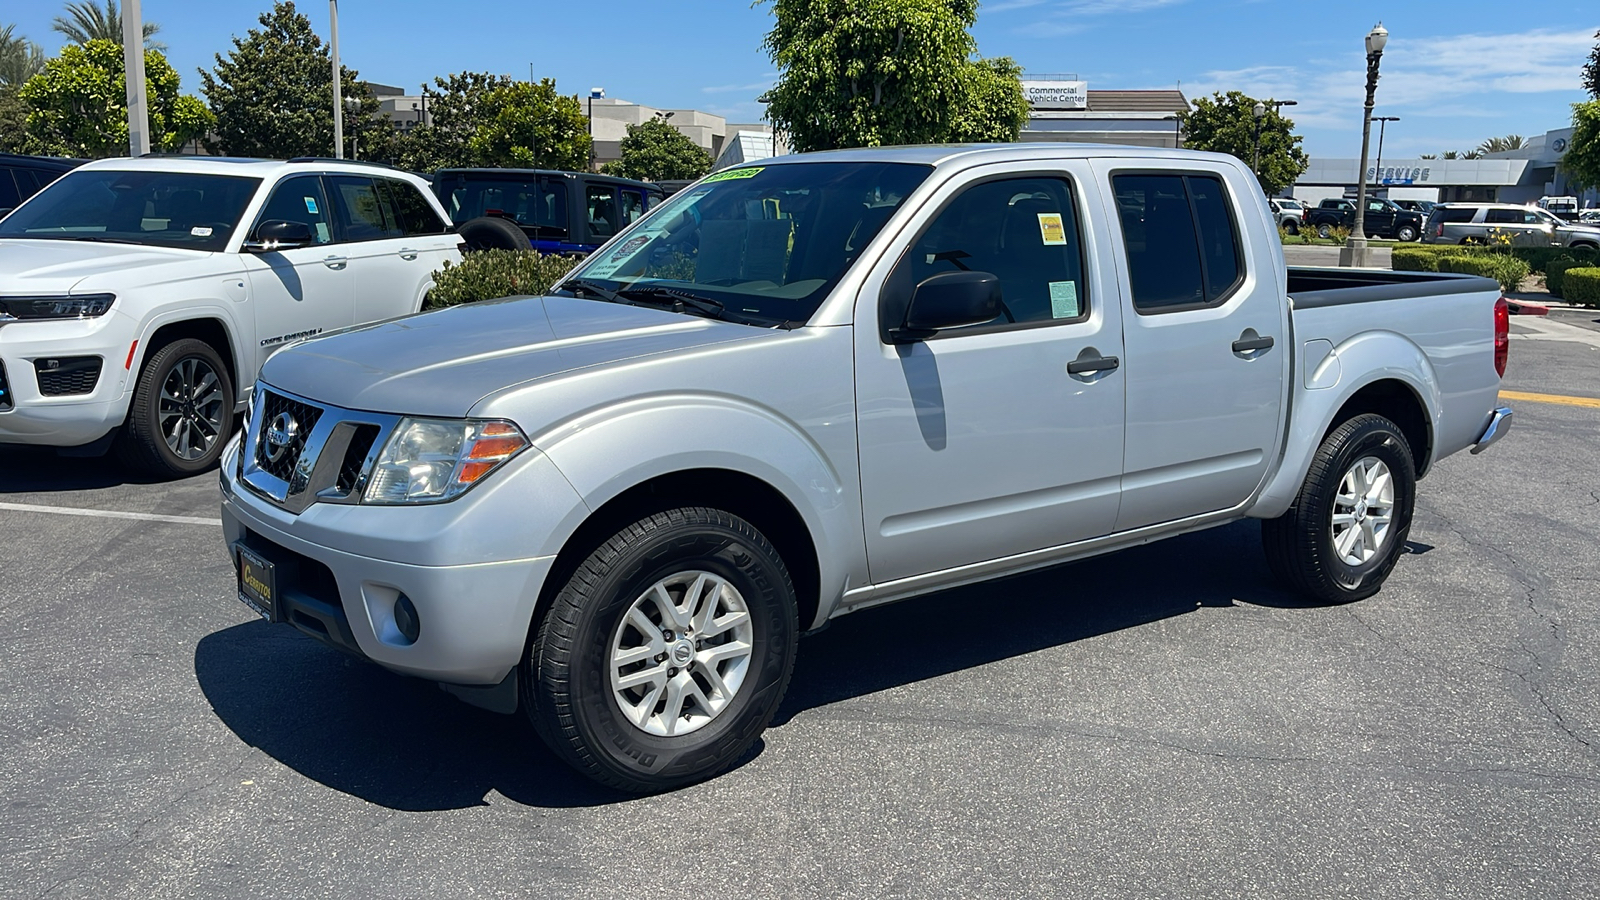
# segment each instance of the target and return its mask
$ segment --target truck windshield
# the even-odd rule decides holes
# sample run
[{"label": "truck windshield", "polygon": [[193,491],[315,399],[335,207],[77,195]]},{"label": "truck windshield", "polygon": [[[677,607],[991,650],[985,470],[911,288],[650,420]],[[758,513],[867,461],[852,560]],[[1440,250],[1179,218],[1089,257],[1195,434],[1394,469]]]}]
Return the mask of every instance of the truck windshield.
[{"label": "truck windshield", "polygon": [[805,322],[906,197],[930,175],[931,167],[911,164],[815,162],[727,169],[668,199],[658,211],[624,233],[573,273],[573,279],[625,293],[657,288],[712,301],[730,313],[775,324]]},{"label": "truck windshield", "polygon": [[236,176],[145,171],[81,170],[63,176],[0,222],[0,238],[18,238],[97,241],[216,251],[224,248],[259,183],[259,179]]}]

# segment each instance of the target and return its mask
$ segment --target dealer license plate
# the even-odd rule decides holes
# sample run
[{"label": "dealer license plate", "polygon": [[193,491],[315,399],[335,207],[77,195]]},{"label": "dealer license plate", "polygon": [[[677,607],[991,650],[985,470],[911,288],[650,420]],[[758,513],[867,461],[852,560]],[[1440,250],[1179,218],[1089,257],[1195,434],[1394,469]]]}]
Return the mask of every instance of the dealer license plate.
[{"label": "dealer license plate", "polygon": [[235,554],[237,562],[238,590],[239,599],[269,621],[274,621],[276,605],[274,565],[242,545],[236,545]]}]

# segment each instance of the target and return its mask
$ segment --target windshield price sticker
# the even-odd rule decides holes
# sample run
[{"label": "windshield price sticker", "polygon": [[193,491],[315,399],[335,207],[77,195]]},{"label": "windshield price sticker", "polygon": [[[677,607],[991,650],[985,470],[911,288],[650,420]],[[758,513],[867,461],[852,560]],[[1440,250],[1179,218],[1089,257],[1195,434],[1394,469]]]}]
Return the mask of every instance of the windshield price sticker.
[{"label": "windshield price sticker", "polygon": [[592,278],[610,278],[644,247],[665,233],[665,229],[652,229],[629,238],[614,249],[608,251],[601,257],[587,267],[582,273],[583,277]]},{"label": "windshield price sticker", "polygon": [[311,197],[304,197],[304,202],[307,212],[314,215],[318,214],[318,205],[315,199]]},{"label": "windshield price sticker", "polygon": [[765,167],[748,167],[727,170],[710,175],[701,183],[710,183],[722,181],[752,178],[763,171]]},{"label": "windshield price sticker", "polygon": [[192,236],[199,237],[210,237],[213,233],[213,228],[208,226],[196,226],[191,228],[190,232]]},{"label": "windshield price sticker", "polygon": [[1037,213],[1043,245],[1066,245],[1067,243],[1062,215],[1058,213]]}]

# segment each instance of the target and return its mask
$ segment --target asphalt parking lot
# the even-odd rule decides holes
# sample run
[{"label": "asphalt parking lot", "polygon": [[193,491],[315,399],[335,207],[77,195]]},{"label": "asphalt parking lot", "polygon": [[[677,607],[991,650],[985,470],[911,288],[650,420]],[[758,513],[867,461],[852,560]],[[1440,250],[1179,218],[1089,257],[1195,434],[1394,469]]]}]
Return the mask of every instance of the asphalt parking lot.
[{"label": "asphalt parking lot", "polygon": [[[264,624],[238,602],[218,525],[215,474],[173,484],[129,483],[111,462],[0,451],[0,896],[11,897],[1318,897],[1592,897],[1600,892],[1600,442],[1600,407],[1518,400],[1516,426],[1490,453],[1449,458],[1422,483],[1409,553],[1378,596],[1348,607],[1309,606],[1273,585],[1248,522],[1070,566],[848,616],[804,643],[787,702],[756,752],[731,774],[673,794],[638,800],[590,786],[548,754],[521,720],[472,709],[433,688],[340,655],[285,627]],[[1565,313],[1517,322],[1506,391],[1600,399],[1600,314]]]}]

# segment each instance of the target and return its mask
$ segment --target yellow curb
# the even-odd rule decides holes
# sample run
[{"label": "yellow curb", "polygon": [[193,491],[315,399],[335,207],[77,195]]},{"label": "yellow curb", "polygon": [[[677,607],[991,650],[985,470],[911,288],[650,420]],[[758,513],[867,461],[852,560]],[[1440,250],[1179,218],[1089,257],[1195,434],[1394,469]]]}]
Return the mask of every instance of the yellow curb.
[{"label": "yellow curb", "polygon": [[1499,397],[1505,400],[1533,402],[1593,408],[1600,408],[1600,399],[1594,398],[1510,391],[1499,391]]}]

